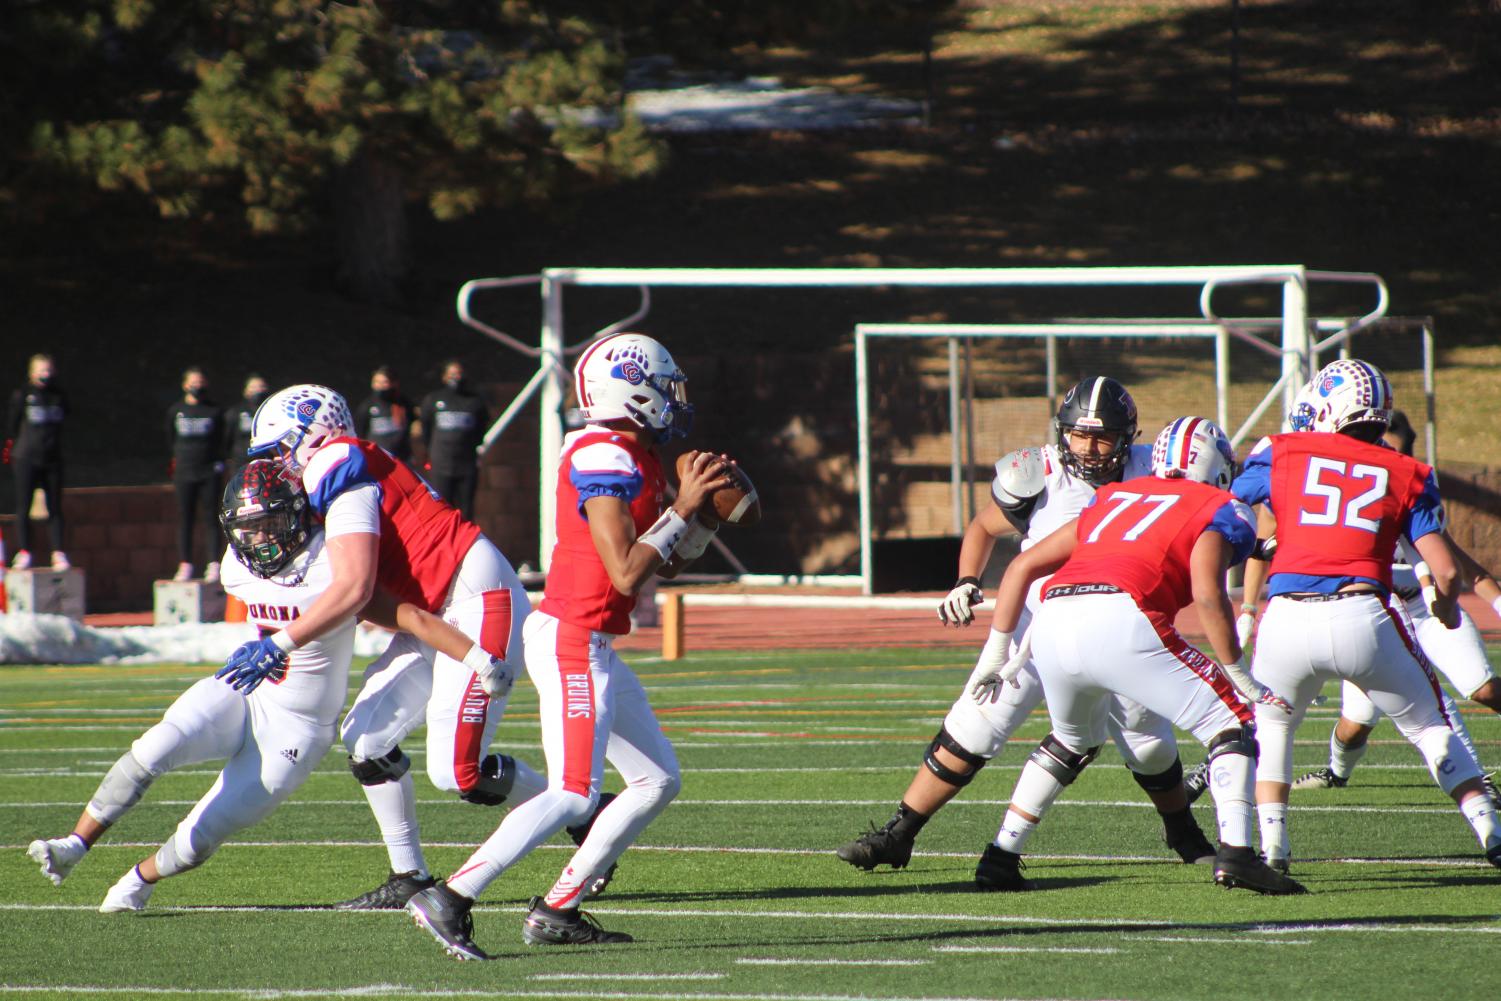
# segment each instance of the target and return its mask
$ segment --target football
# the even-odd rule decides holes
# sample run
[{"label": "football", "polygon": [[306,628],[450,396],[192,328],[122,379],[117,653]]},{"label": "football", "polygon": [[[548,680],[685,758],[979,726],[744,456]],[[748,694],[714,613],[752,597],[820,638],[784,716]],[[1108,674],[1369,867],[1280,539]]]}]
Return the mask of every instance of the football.
[{"label": "football", "polygon": [[[710,500],[714,515],[722,522],[739,526],[755,525],[760,519],[762,511],[756,489],[743,469],[736,465],[731,468],[736,482],[714,492]],[[688,451],[679,455],[676,466],[680,483],[687,466],[698,452]]]}]

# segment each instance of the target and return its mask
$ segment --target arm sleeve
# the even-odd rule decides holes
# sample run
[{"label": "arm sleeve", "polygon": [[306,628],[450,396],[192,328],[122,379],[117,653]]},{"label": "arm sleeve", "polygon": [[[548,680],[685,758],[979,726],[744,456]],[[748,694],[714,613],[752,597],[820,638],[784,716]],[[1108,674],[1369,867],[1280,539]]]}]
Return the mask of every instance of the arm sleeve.
[{"label": "arm sleeve", "polygon": [[1244,562],[1250,555],[1256,543],[1256,519],[1248,505],[1238,500],[1231,499],[1225,502],[1216,512],[1206,529],[1223,535],[1230,544],[1232,551],[1231,566]]},{"label": "arm sleeve", "polygon": [[1441,531],[1444,523],[1444,514],[1437,484],[1436,475],[1430,470],[1424,478],[1421,490],[1402,522],[1402,533],[1412,540],[1431,533]]},{"label": "arm sleeve", "polygon": [[1265,503],[1270,495],[1270,479],[1272,455],[1272,446],[1269,438],[1263,438],[1257,444],[1248,457],[1241,473],[1232,484],[1231,491],[1235,497],[1249,505]]},{"label": "arm sleeve", "polygon": [[609,443],[598,443],[581,447],[571,454],[569,464],[569,478],[579,496],[579,511],[582,515],[584,502],[594,497],[603,496],[617,497],[629,504],[640,494],[644,484],[644,478],[633,457],[624,449]]}]

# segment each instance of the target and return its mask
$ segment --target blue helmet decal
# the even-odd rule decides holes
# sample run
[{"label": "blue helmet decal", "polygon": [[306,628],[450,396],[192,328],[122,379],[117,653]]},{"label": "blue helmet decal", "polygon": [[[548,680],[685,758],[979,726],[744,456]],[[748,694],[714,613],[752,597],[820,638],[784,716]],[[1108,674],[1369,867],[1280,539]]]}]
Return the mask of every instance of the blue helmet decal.
[{"label": "blue helmet decal", "polygon": [[611,377],[620,378],[632,385],[639,385],[646,381],[647,377],[646,373],[636,359],[630,358],[625,358],[612,368]]},{"label": "blue helmet decal", "polygon": [[1337,387],[1343,384],[1345,380],[1342,376],[1336,373],[1326,373],[1320,380],[1318,387],[1319,396],[1327,397]]}]

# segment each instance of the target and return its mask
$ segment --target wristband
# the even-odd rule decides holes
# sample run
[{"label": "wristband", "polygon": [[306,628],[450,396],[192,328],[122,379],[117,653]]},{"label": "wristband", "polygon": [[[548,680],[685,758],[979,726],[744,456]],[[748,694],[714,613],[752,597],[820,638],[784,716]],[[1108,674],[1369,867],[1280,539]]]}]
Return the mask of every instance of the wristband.
[{"label": "wristband", "polygon": [[281,630],[271,634],[270,639],[273,644],[284,653],[289,654],[295,650],[298,645],[290,636],[287,630]]},{"label": "wristband", "polygon": [[717,533],[718,526],[707,526],[696,516],[688,525],[686,530],[673,548],[673,554],[683,562],[691,562],[701,556]]},{"label": "wristband", "polygon": [[674,508],[668,508],[649,529],[635,540],[639,543],[646,544],[657,552],[664,563],[670,559],[675,548],[688,528],[687,522],[677,512]]},{"label": "wristband", "polygon": [[968,584],[978,589],[982,587],[980,579],[974,576],[964,576],[959,578],[953,586],[955,588]]},{"label": "wristband", "polygon": [[1254,615],[1258,612],[1258,605],[1253,603],[1243,603],[1240,607],[1240,611],[1243,613]]},{"label": "wristband", "polygon": [[489,669],[493,657],[477,643],[473,643],[461,662],[472,671],[476,673]]},{"label": "wristband", "polygon": [[1431,579],[1433,576],[1430,568],[1426,562],[1420,560],[1413,564],[1412,568],[1415,575],[1420,578],[1427,577]]}]

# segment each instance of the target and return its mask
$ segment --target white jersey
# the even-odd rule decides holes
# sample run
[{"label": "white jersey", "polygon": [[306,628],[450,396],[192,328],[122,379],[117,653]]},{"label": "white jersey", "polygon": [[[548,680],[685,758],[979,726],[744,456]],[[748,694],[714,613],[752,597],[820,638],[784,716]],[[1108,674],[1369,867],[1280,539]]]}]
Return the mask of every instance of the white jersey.
[{"label": "white jersey", "polygon": [[[331,727],[345,704],[348,685],[348,671],[353,652],[356,622],[353,615],[337,627],[291,653],[285,671],[268,677],[250,696],[263,699],[282,710]],[[324,535],[320,530],[284,572],[268,580],[254,575],[229,548],[222,561],[222,584],[228,593],[247,605],[247,619],[265,634],[281,629],[304,613],[332,582],[331,563],[326,551]]]}]

